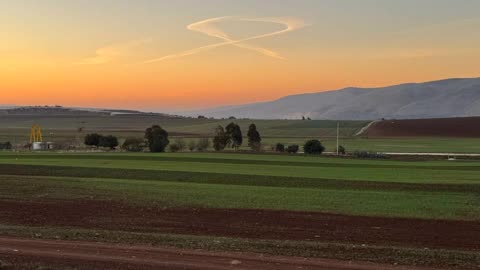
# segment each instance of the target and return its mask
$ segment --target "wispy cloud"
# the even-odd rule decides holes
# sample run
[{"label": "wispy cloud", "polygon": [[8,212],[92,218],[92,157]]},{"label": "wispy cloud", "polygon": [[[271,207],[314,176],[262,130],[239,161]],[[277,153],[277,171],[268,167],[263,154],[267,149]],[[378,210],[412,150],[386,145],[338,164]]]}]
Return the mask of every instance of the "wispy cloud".
[{"label": "wispy cloud", "polygon": [[[221,17],[213,18],[194,23],[187,26],[188,30],[202,33],[212,37],[216,37],[224,41],[217,43],[196,48],[173,54],[145,61],[142,63],[153,63],[175,58],[187,56],[199,53],[205,51],[224,46],[231,45],[241,48],[255,51],[261,54],[278,59],[286,59],[278,53],[268,49],[247,44],[246,42],[264,38],[271,37],[291,32],[304,27],[308,25],[303,20],[295,18],[278,18],[274,17],[270,18],[248,18],[225,16],[227,17]],[[277,31],[236,40],[233,39],[215,24],[224,21],[243,21],[256,22],[275,23],[285,26],[284,29]]]},{"label": "wispy cloud", "polygon": [[142,40],[136,40],[118,44],[115,44],[97,49],[95,52],[95,56],[86,58],[73,63],[73,64],[78,65],[96,65],[108,63],[119,57],[126,54],[131,50],[135,48],[151,41],[150,39],[144,39]]}]

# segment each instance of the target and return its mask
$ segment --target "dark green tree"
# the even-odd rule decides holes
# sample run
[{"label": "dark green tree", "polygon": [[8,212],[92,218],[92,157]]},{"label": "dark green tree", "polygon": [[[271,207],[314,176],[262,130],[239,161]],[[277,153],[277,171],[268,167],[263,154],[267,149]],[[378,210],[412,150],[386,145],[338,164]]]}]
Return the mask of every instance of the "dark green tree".
[{"label": "dark green tree", "polygon": [[101,147],[104,147],[112,149],[112,150],[116,148],[119,144],[117,137],[110,135],[106,136],[101,136],[99,143],[100,148]]},{"label": "dark green tree", "polygon": [[287,148],[287,152],[293,154],[297,153],[299,150],[299,146],[297,145],[289,145]]},{"label": "dark green tree", "polygon": [[220,151],[224,150],[228,143],[229,139],[229,135],[226,133],[224,128],[220,125],[215,129],[215,135],[213,141],[213,146],[216,151]]},{"label": "dark green tree", "polygon": [[228,125],[227,126],[225,130],[226,133],[228,138],[227,145],[235,149],[236,151],[241,146],[243,142],[243,138],[242,134],[241,129],[238,125],[232,122]]},{"label": "dark green tree", "polygon": [[256,151],[260,151],[261,147],[261,139],[262,141],[260,134],[257,129],[255,124],[252,123],[249,127],[248,133],[247,134],[248,140],[248,144],[252,150]]},{"label": "dark green tree", "polygon": [[280,143],[277,143],[275,146],[275,151],[278,152],[285,152],[285,148],[284,144]]},{"label": "dark green tree", "polygon": [[307,154],[321,154],[324,152],[325,148],[319,140],[310,140],[306,142],[303,148],[304,148],[304,152]]},{"label": "dark green tree", "polygon": [[98,147],[101,139],[102,135],[95,133],[91,133],[93,134],[87,134],[84,139],[84,144],[88,146],[93,146]]},{"label": "dark green tree", "polygon": [[151,152],[165,152],[165,150],[169,143],[168,134],[169,133],[158,125],[154,125],[151,127],[146,129],[145,134],[145,139],[147,140],[147,144]]}]

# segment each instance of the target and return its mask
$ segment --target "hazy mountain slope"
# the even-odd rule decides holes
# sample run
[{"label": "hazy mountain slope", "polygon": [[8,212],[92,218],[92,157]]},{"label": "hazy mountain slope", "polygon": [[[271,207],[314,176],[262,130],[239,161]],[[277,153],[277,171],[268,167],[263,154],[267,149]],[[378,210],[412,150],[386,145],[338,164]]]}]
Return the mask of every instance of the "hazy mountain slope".
[{"label": "hazy mountain slope", "polygon": [[270,102],[258,103],[239,106],[224,107],[185,113],[193,116],[200,114],[211,117],[225,117],[232,116],[243,118],[284,119],[282,118],[293,119],[307,116],[315,119],[351,119],[406,118],[427,118],[473,116],[480,116],[480,78],[473,79],[452,79],[423,83],[412,83],[380,88],[347,88],[342,90],[289,96]]}]

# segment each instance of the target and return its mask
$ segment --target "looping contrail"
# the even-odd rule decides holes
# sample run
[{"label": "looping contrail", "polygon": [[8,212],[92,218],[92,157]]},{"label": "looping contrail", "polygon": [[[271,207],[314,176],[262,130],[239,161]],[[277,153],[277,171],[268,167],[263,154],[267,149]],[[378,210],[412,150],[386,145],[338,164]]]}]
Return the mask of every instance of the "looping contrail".
[{"label": "looping contrail", "polygon": [[[254,51],[270,57],[281,59],[286,59],[277,53],[268,49],[256,46],[245,44],[246,42],[258,39],[276,36],[290,32],[307,26],[307,24],[302,20],[294,18],[278,18],[274,17],[268,18],[244,18],[238,17],[227,16],[223,17],[212,18],[187,25],[187,29],[193,31],[202,33],[212,37],[214,37],[224,40],[221,42],[192,49],[158,58],[142,62],[145,63],[151,63],[163,61],[169,59],[177,58],[191,55],[223,46],[232,45],[237,47]],[[265,34],[257,35],[237,40],[233,39],[214,24],[223,21],[240,21],[259,22],[274,23],[286,26],[281,30]]]}]

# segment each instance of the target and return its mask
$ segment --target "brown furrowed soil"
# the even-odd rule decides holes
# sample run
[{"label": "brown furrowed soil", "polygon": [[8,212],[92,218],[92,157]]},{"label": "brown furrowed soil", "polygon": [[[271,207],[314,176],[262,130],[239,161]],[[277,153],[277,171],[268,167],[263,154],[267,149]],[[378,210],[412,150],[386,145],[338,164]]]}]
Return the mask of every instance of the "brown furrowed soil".
[{"label": "brown furrowed soil", "polygon": [[130,205],[121,202],[86,200],[40,200],[30,201],[0,200],[0,223],[29,226],[56,227],[66,227],[141,232],[166,233],[189,235],[218,236],[241,238],[281,240],[297,240],[367,244],[423,248],[435,248],[474,251],[480,250],[480,222],[470,221],[452,221],[350,216],[309,212],[278,211],[268,210],[219,209],[167,208],[153,207],[149,208]]},{"label": "brown furrowed soil", "polygon": [[0,259],[3,263],[2,269],[54,269],[45,267],[55,267],[55,269],[65,269],[70,266],[74,269],[143,269],[196,270],[200,269],[219,270],[241,269],[286,270],[294,269],[339,270],[405,270],[410,269],[414,270],[427,269],[416,267],[397,267],[367,263],[347,262],[332,260],[275,256],[266,256],[258,254],[223,252],[209,252],[160,248],[145,246],[132,246],[91,242],[19,239],[0,237]]},{"label": "brown furrowed soil", "polygon": [[433,119],[398,120],[386,120],[373,123],[362,135],[377,137],[439,137],[480,137],[480,117],[468,117],[466,118],[455,118]]}]

